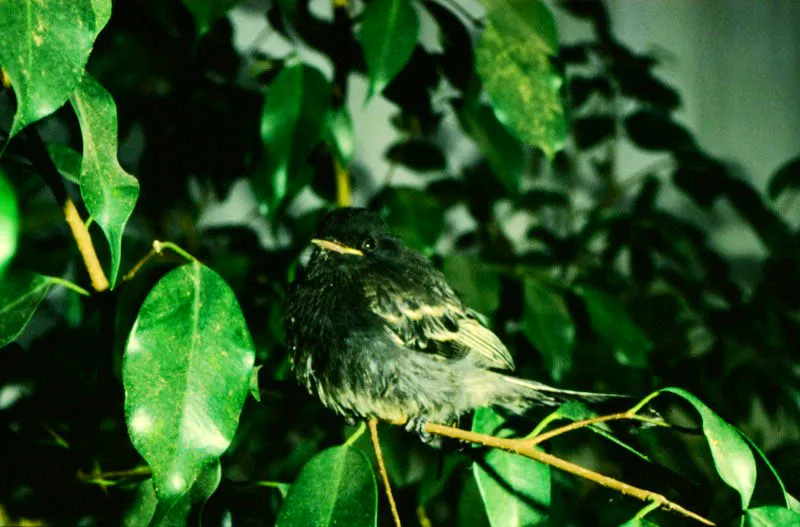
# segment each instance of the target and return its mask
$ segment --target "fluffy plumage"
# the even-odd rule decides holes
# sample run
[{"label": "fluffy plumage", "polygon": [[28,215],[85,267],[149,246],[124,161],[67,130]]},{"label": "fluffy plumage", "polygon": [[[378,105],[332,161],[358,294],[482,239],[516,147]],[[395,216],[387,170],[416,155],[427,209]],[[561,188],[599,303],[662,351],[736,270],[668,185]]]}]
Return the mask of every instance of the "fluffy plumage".
[{"label": "fluffy plumage", "polygon": [[285,313],[286,332],[294,369],[300,382],[326,406],[349,418],[377,418],[394,421],[410,420],[446,423],[477,407],[499,405],[518,412],[532,405],[556,406],[572,398],[593,403],[620,396],[567,391],[497,372],[513,370],[514,362],[506,347],[453,292],[442,274],[423,257],[395,238],[377,215],[365,209],[347,208],[330,212],[322,219],[305,277],[293,285]]}]

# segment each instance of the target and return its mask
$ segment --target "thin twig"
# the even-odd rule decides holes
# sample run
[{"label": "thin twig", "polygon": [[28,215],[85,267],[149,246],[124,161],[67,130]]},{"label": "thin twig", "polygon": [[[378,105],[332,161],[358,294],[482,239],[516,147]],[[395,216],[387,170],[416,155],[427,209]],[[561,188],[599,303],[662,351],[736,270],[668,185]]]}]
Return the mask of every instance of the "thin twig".
[{"label": "thin twig", "polygon": [[112,480],[118,480],[134,478],[146,478],[152,475],[150,467],[146,466],[134,467],[136,468],[117,471],[97,472],[86,473],[78,470],[77,479],[85,483],[98,483],[102,484]]},{"label": "thin twig", "polygon": [[72,233],[82,257],[94,289],[98,292],[106,291],[109,287],[109,283],[100,263],[93,245],[89,232],[81,218],[73,202],[68,198],[65,203],[63,209],[67,223]]},{"label": "thin twig", "polygon": [[[502,450],[527,457],[564,471],[594,482],[605,487],[650,503],[656,503],[663,509],[675,512],[695,520],[705,525],[714,526],[713,522],[669,500],[663,495],[644,489],[639,488],[590,470],[537,449],[530,444],[530,439],[508,438],[501,438],[432,423],[425,423],[425,432],[462,441]],[[391,424],[401,425],[406,423],[397,421]]]},{"label": "thin twig", "polygon": [[349,176],[347,169],[342,165],[338,158],[334,157],[334,165],[336,177],[337,199],[337,205],[341,207],[348,207],[352,204]]},{"label": "thin twig", "polygon": [[596,417],[573,422],[545,433],[536,434],[535,436],[524,438],[529,446],[534,446],[559,435],[575,430],[596,424],[616,420],[635,420],[659,426],[670,426],[659,420],[633,414],[628,411],[619,413]]},{"label": "thin twig", "polygon": [[143,256],[123,277],[123,281],[128,281],[132,279],[150,259],[157,255],[163,254],[164,249],[169,249],[190,262],[198,261],[195,257],[177,245],[171,242],[162,242],[154,239],[151,250]]},{"label": "thin twig", "polygon": [[384,462],[377,429],[378,420],[374,418],[368,421],[368,424],[373,445],[378,463],[380,474],[384,484],[385,489],[394,521],[396,527],[402,527],[395,500],[394,499]]}]

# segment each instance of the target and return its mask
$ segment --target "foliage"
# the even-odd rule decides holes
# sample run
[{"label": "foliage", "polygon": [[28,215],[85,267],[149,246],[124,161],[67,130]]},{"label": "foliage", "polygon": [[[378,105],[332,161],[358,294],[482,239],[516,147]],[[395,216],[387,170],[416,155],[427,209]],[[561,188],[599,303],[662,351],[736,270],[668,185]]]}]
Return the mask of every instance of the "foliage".
[{"label": "foliage", "polygon": [[[294,383],[281,330],[282,304],[321,212],[348,199],[376,208],[410,245],[426,253],[512,350],[520,376],[575,389],[648,395],[669,420],[696,432],[605,425],[560,436],[539,448],[598,467],[620,480],[657,492],[720,524],[800,525],[798,467],[800,308],[800,233],[773,206],[800,189],[797,158],[782,165],[764,197],[712,155],[673,117],[681,97],[654,74],[655,58],[631,51],[615,38],[602,3],[565,2],[557,8],[592,25],[592,39],[561,48],[550,8],[535,0],[487,0],[477,20],[453,0],[334,1],[330,17],[311,9],[307,0],[276,0],[257,13],[291,48],[286,54],[234,47],[228,0],[116,2],[107,0],[46,2],[0,0],[2,89],[0,108],[0,523],[183,525],[202,516],[203,525],[390,525],[390,517],[376,486],[370,444],[312,398]],[[688,520],[564,475],[538,462],[500,451],[448,444],[436,451],[394,426],[380,428],[389,470],[405,525],[686,525]],[[356,78],[367,79],[356,106],[384,98],[398,108],[391,120],[397,135],[383,150],[393,172],[403,169],[408,179],[367,175],[359,162],[359,127],[351,115]],[[742,263],[720,253],[711,242],[715,205],[731,206],[763,244],[764,254],[743,277],[732,272]],[[548,417],[535,410],[520,418],[482,409],[460,422],[460,427],[507,438],[596,414],[567,404]],[[617,173],[615,158],[623,141],[667,160],[631,178]],[[213,218],[215,204],[235,196],[240,219]],[[459,138],[473,145],[471,156],[454,153]],[[422,28],[431,22],[437,30],[432,45]]]}]

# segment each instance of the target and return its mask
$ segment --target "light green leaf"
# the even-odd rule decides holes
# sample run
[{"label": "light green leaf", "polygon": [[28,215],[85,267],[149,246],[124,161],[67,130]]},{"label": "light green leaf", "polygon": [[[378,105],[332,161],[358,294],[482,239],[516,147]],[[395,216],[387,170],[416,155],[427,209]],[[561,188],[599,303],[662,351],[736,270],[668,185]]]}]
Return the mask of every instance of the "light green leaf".
[{"label": "light green leaf", "polygon": [[800,513],[800,507],[797,502],[788,492],[779,474],[767,457],[755,443],[752,439],[739,430],[737,430],[742,439],[743,439],[748,443],[750,447],[761,459],[766,465],[772,474],[781,489],[787,508],[799,513]]},{"label": "light green leaf", "polygon": [[80,175],[82,158],[80,154],[68,146],[56,143],[48,143],[46,147],[51,159],[62,176],[66,179],[76,184],[80,185]]},{"label": "light green leaf", "polygon": [[456,114],[462,127],[467,135],[471,137],[483,154],[492,170],[506,189],[512,196],[518,194],[520,181],[525,169],[525,154],[523,145],[513,136],[506,129],[497,119],[490,107],[484,104],[466,104],[456,108]]},{"label": "light green leaf", "polygon": [[[484,464],[473,463],[473,471],[490,523],[494,527],[505,527],[515,525],[534,526],[547,524],[550,501],[551,480],[549,467],[532,459],[499,450],[490,450],[484,458]],[[481,408],[476,411],[473,423],[473,431],[497,436],[502,419],[491,408]]]},{"label": "light green leaf", "polygon": [[310,182],[311,172],[306,160],[313,148],[319,143],[330,102],[330,85],[320,71],[313,67],[298,62],[283,69],[271,86],[267,94],[261,121],[261,137],[267,151],[266,167],[256,182],[256,192],[273,207],[284,201],[292,199]]},{"label": "light green leaf", "polygon": [[258,365],[253,368],[250,376],[249,387],[249,391],[251,395],[257,402],[261,402],[261,397],[259,383],[258,374],[263,365]]},{"label": "light green leaf", "polygon": [[352,121],[350,114],[346,107],[342,107],[337,109],[331,108],[327,116],[323,133],[325,141],[332,147],[334,154],[343,167],[348,166],[355,150],[355,140]]},{"label": "light green leaf", "polygon": [[553,379],[559,380],[571,365],[576,333],[574,325],[563,297],[548,287],[533,279],[526,279],[524,283],[524,291],[525,299],[522,322],[522,330],[531,343],[543,354],[546,363]]},{"label": "light green leaf", "polygon": [[222,17],[236,4],[238,0],[182,0],[193,16],[195,20],[197,34],[202,36],[209,30],[218,19]]},{"label": "light green leaf", "polygon": [[557,34],[552,14],[539,0],[491,0],[487,24],[476,45],[476,70],[483,83],[498,119],[523,142],[539,148],[550,158],[563,147],[566,136],[566,124],[563,106],[559,94],[563,80],[552,67],[548,58],[557,52]]},{"label": "light green leaf", "polygon": [[630,520],[620,525],[619,527],[658,527],[657,524],[647,520],[643,518],[637,518],[635,517]]},{"label": "light green leaf", "polygon": [[747,510],[745,513],[745,523],[746,527],[796,527],[800,526],[800,514],[785,508],[776,506],[765,506]]},{"label": "light green leaf", "polygon": [[48,277],[32,273],[15,273],[6,275],[0,278],[0,348],[14,341],[21,333],[32,317],[39,305],[48,293],[53,283]]},{"label": "light green leaf", "polygon": [[102,30],[110,19],[112,8],[111,0],[92,0],[92,5],[95,16],[95,39]]},{"label": "light green leaf", "polygon": [[117,159],[117,121],[116,106],[111,95],[87,73],[70,98],[71,103],[76,112],[80,124],[83,143],[83,157],[80,180],[81,192],[86,208],[103,231],[108,241],[111,255],[111,263],[109,273],[109,280],[112,290],[116,282],[121,260],[121,243],[125,226],[135,206],[139,192],[139,185],[136,179],[122,169]]},{"label": "light green leaf", "polygon": [[27,125],[49,115],[62,106],[79,83],[95,37],[96,19],[92,0],[77,0],[46,2],[39,0],[0,0],[0,65],[8,76],[16,94],[17,109],[10,132],[10,138]]},{"label": "light green leaf", "polygon": [[247,393],[255,355],[252,341],[235,295],[219,275],[195,261],[171,271],[154,286],[143,303],[128,339],[123,361],[123,382],[125,390],[125,412],[128,429],[133,444],[152,469],[155,492],[160,502],[158,514],[170,515],[169,508],[186,506],[187,492],[190,503],[207,498],[216,487],[219,456],[227,449],[234,434]]},{"label": "light green leaf", "polygon": [[691,393],[679,388],[667,388],[660,391],[676,394],[691,403],[701,416],[703,432],[708,442],[717,471],[723,481],[739,492],[743,509],[747,508],[753,493],[756,481],[756,464],[751,450],[736,428],[727,423]]},{"label": "light green leaf", "polygon": [[499,306],[500,302],[500,280],[498,272],[476,258],[460,254],[454,254],[445,258],[443,264],[443,271],[449,283],[469,307],[487,316],[492,316]]},{"label": "light green leaf", "polygon": [[6,178],[4,171],[0,167],[0,280],[2,280],[6,267],[16,253],[19,228],[19,214],[16,197],[14,190],[10,183]]},{"label": "light green leaf", "polygon": [[359,527],[373,527],[377,525],[377,490],[374,474],[367,459],[363,453],[351,447],[340,446],[328,449],[318,454],[305,465],[297,479],[291,486],[279,512],[276,527],[321,527],[336,526]]},{"label": "light green leaf", "polygon": [[418,16],[409,0],[374,0],[365,7],[362,16],[362,21],[358,36],[363,48],[369,76],[367,99],[381,92],[408,62],[418,41],[419,27]]},{"label": "light green leaf", "polygon": [[649,354],[653,347],[653,343],[632,321],[621,302],[612,296],[602,291],[582,285],[575,288],[575,293],[584,300],[589,316],[592,327],[599,337],[610,344],[613,349],[615,359],[622,365],[637,367],[647,367]]}]

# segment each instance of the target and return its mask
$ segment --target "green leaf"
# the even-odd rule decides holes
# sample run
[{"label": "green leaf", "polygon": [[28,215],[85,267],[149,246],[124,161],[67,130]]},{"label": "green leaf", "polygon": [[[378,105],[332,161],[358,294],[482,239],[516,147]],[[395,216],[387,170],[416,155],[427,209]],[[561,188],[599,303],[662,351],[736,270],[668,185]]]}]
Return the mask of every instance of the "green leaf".
[{"label": "green leaf", "polygon": [[478,40],[475,51],[476,57],[476,70],[483,83],[498,119],[523,142],[539,148],[550,158],[563,147],[566,136],[566,125],[564,111],[559,92],[563,80],[552,68],[549,57],[557,52],[557,34],[554,20],[548,8],[538,0],[491,0],[488,15],[489,22]]},{"label": "green leaf", "polygon": [[739,430],[737,430],[739,434],[749,445],[752,450],[759,456],[769,469],[779,486],[783,495],[787,507],[797,512],[800,512],[800,507],[796,507],[797,504],[795,499],[789,494],[782,479],[768,458],[755,443],[755,442]]},{"label": "green leaf", "polygon": [[352,121],[349,111],[344,106],[337,109],[331,108],[328,112],[323,133],[324,139],[332,148],[334,154],[344,168],[348,166],[355,150],[355,140]]},{"label": "green leaf", "polygon": [[8,181],[2,168],[0,168],[0,280],[4,275],[5,269],[13,257],[16,253],[19,228],[19,214],[15,192],[9,181]]},{"label": "green leaf", "polygon": [[95,39],[110,19],[112,9],[112,5],[111,0],[92,0],[92,5],[95,16]]},{"label": "green leaf", "polygon": [[525,154],[523,145],[513,136],[506,129],[497,119],[490,107],[484,104],[465,104],[456,108],[456,114],[465,133],[471,137],[485,157],[495,175],[512,196],[518,194],[520,181],[525,169]]},{"label": "green leaf", "polygon": [[746,527],[795,527],[800,526],[800,514],[785,508],[776,506],[765,506],[751,509],[745,511],[745,523]]},{"label": "green leaf", "polygon": [[214,471],[218,470],[218,459],[231,443],[248,390],[254,359],[253,344],[234,294],[218,274],[195,261],[171,271],[154,286],[143,303],[128,339],[122,369],[125,392],[125,413],[129,434],[135,447],[152,468],[154,487],[165,515],[170,507],[183,507],[188,492],[190,501],[207,498],[216,487]]},{"label": "green leaf", "polygon": [[80,177],[82,158],[80,154],[71,148],[61,144],[55,143],[51,143],[46,145],[47,150],[53,162],[60,173],[64,178],[76,184],[80,185]]},{"label": "green leaf", "polygon": [[602,291],[586,286],[575,287],[575,293],[584,300],[589,316],[592,327],[599,337],[612,345],[615,359],[622,365],[637,367],[647,367],[649,353],[653,347],[653,343],[634,323],[626,312],[621,302],[612,296]]},{"label": "green leaf", "polygon": [[417,14],[409,0],[374,0],[365,7],[358,36],[363,48],[369,77],[367,99],[381,92],[402,69],[409,60],[418,40],[419,22]]},{"label": "green leaf", "polygon": [[32,273],[16,273],[3,276],[0,280],[0,347],[5,346],[15,340],[21,333],[32,317],[39,305],[48,293],[53,283],[48,277]]},{"label": "green leaf", "polygon": [[443,264],[443,271],[449,283],[469,307],[487,316],[492,316],[499,306],[500,302],[500,282],[499,273],[476,258],[460,254],[454,254],[445,258]]},{"label": "green leaf", "polygon": [[680,388],[667,388],[660,391],[676,394],[691,403],[701,416],[703,432],[707,439],[718,474],[728,485],[738,491],[741,497],[742,508],[746,509],[753,494],[756,481],[756,464],[751,450],[736,428],[727,423],[692,394]]},{"label": "green leaf", "polygon": [[115,285],[120,265],[122,238],[125,226],[135,206],[139,192],[139,185],[137,179],[124,171],[117,160],[117,121],[116,106],[112,97],[100,84],[87,74],[71,96],[71,103],[76,112],[80,124],[83,143],[83,157],[80,180],[81,192],[86,208],[103,231],[109,244],[111,259],[109,278],[111,289]]},{"label": "green leaf", "polygon": [[439,146],[429,141],[421,139],[406,139],[393,144],[386,152],[386,159],[390,161],[404,166],[414,171],[421,172],[441,171],[446,169],[447,165],[444,154]]},{"label": "green leaf", "polygon": [[261,120],[261,137],[267,149],[267,160],[265,169],[256,183],[256,192],[273,207],[296,196],[311,180],[311,172],[306,160],[311,151],[320,141],[330,101],[330,85],[320,71],[313,67],[300,63],[284,68],[271,86],[267,94]]},{"label": "green leaf", "polygon": [[197,34],[201,36],[205,34],[213,25],[218,19],[222,17],[236,4],[238,0],[182,0],[184,4],[192,14],[195,20]]},{"label": "green leaf", "polygon": [[620,525],[619,527],[658,527],[657,524],[647,520],[643,518],[637,518],[635,517],[630,520]]},{"label": "green leaf", "polygon": [[[551,480],[549,467],[532,459],[499,450],[489,450],[482,463],[473,463],[473,471],[490,523],[494,527],[504,527],[512,525],[523,525],[528,526],[543,525],[547,523],[550,500]],[[481,408],[476,411],[473,423],[473,431],[486,434],[497,435],[498,424],[503,420],[491,408]]]},{"label": "green leaf", "polygon": [[314,457],[304,466],[295,482],[291,486],[279,512],[276,527],[324,527],[328,526],[373,527],[377,525],[377,491],[375,477],[367,459],[363,453],[351,447],[339,446],[325,450]]},{"label": "green leaf", "polygon": [[574,325],[562,296],[538,281],[531,279],[526,279],[524,283],[524,290],[525,300],[522,321],[522,330],[531,343],[542,353],[551,375],[555,380],[559,380],[571,365],[573,350],[576,334]]},{"label": "green leaf", "polygon": [[17,111],[8,137],[12,137],[27,125],[49,115],[62,106],[79,83],[93,43],[97,21],[92,0],[45,2],[38,0],[1,0],[0,5],[0,19],[2,23],[0,34],[0,64],[10,80],[17,98]]},{"label": "green leaf", "polygon": [[417,189],[402,187],[394,187],[381,194],[383,205],[386,211],[386,222],[391,225],[394,233],[415,249],[426,251],[433,247],[441,234],[444,221],[444,212],[437,201],[425,192]]}]

